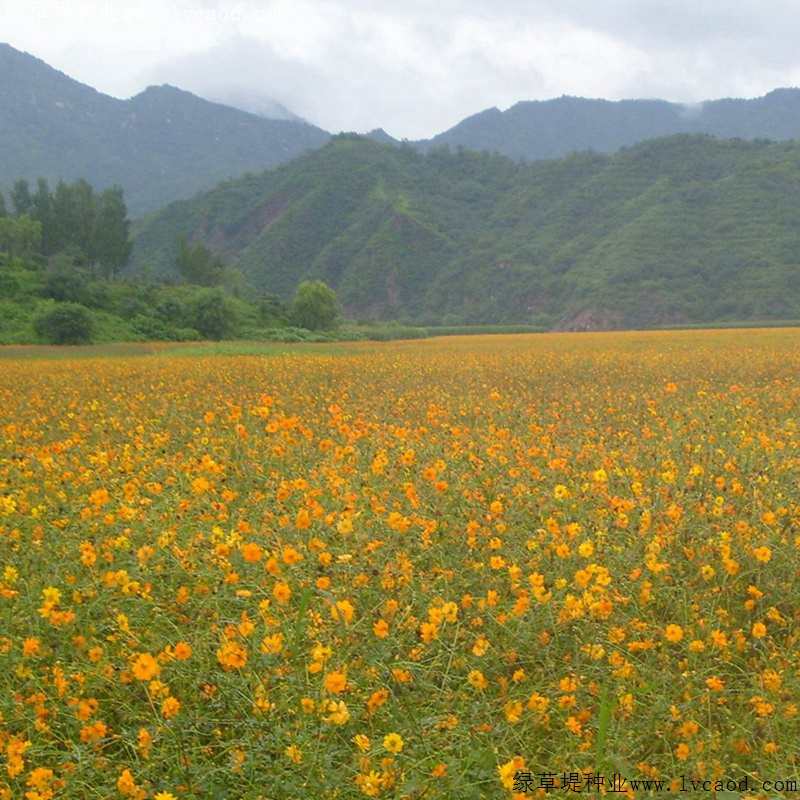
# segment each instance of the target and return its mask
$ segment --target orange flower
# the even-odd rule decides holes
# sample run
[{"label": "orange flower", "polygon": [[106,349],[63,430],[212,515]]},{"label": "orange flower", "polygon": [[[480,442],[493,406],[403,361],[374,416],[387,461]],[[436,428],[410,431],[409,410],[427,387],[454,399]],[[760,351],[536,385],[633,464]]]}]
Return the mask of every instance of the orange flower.
[{"label": "orange flower", "polygon": [[242,547],[241,553],[245,561],[253,563],[259,561],[262,557],[262,549],[256,542],[249,542]]},{"label": "orange flower", "polygon": [[124,795],[132,795],[136,793],[138,788],[130,770],[125,769],[120,775],[117,781],[117,788],[120,793]]},{"label": "orange flower", "polygon": [[325,687],[328,692],[334,694],[340,694],[346,689],[347,683],[346,673],[339,671],[333,671],[335,672],[328,673],[325,678]]},{"label": "orange flower", "polygon": [[376,710],[385,704],[390,694],[387,689],[375,690],[367,702],[367,707],[370,714],[375,713]]},{"label": "orange flower", "polygon": [[288,584],[282,581],[278,581],[273,588],[273,595],[278,602],[282,604],[288,602],[291,596],[291,590]]},{"label": "orange flower", "polygon": [[179,642],[174,646],[173,655],[177,660],[184,661],[188,660],[192,654],[192,648],[187,642]]},{"label": "orange flower", "polygon": [[229,671],[241,668],[245,666],[248,659],[247,653],[236,641],[226,641],[216,652],[217,658],[224,670]]},{"label": "orange flower", "polygon": [[161,672],[161,667],[153,656],[148,653],[140,653],[134,660],[131,666],[134,675],[138,680],[145,681],[151,680]]},{"label": "orange flower", "polygon": [[180,712],[181,705],[177,698],[170,696],[163,701],[161,707],[161,713],[166,719],[170,719],[175,716]]},{"label": "orange flower", "polygon": [[682,640],[684,635],[683,629],[678,624],[670,624],[665,628],[664,635],[669,642],[676,643]]}]

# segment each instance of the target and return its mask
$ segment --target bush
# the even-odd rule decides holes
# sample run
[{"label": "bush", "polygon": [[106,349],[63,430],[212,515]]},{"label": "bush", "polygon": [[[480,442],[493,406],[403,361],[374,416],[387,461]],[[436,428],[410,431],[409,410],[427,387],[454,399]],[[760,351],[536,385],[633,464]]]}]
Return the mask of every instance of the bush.
[{"label": "bush", "polygon": [[239,325],[239,317],[236,305],[219,290],[203,290],[196,293],[188,304],[186,322],[188,326],[197,330],[204,339],[219,340],[230,338],[237,332]]},{"label": "bush", "polygon": [[91,342],[94,329],[94,321],[91,311],[83,305],[75,303],[57,303],[36,317],[34,321],[34,329],[37,335],[49,343],[58,345],[79,344],[87,344]]},{"label": "bush", "polygon": [[294,300],[291,317],[293,325],[313,331],[324,330],[329,330],[335,327],[339,317],[339,308],[335,292],[320,280],[303,282],[299,286]]}]

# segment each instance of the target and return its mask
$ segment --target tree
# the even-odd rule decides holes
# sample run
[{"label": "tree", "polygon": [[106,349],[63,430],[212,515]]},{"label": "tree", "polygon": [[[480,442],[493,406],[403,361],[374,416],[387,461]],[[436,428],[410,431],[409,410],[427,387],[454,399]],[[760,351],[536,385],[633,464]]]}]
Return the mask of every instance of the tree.
[{"label": "tree", "polygon": [[54,252],[64,249],[72,245],[81,251],[88,266],[92,271],[96,257],[93,251],[93,236],[97,206],[93,188],[85,179],[79,179],[71,184],[59,179],[52,200],[52,228],[47,237],[49,246]]},{"label": "tree", "polygon": [[15,214],[20,216],[30,213],[32,205],[32,199],[29,184],[26,179],[18,179],[13,186],[10,195]]},{"label": "tree", "polygon": [[119,270],[126,266],[131,256],[132,246],[129,236],[130,223],[127,218],[127,210],[123,197],[123,191],[119,186],[104,190],[96,199],[97,206],[92,234],[92,243],[90,249],[100,265],[103,276],[107,279],[114,278]]},{"label": "tree", "polygon": [[336,326],[339,316],[339,308],[335,292],[320,280],[302,282],[297,289],[292,308],[292,321],[296,326],[312,330],[328,330]]},{"label": "tree", "polygon": [[9,260],[16,257],[29,255],[41,242],[41,223],[32,219],[27,213],[20,216],[8,216],[0,218],[0,250],[5,250],[8,254]]},{"label": "tree", "polygon": [[185,236],[180,240],[178,253],[175,264],[180,275],[186,283],[207,287],[217,286],[220,282],[225,271],[223,261],[217,256],[204,244],[200,242],[190,245]]}]

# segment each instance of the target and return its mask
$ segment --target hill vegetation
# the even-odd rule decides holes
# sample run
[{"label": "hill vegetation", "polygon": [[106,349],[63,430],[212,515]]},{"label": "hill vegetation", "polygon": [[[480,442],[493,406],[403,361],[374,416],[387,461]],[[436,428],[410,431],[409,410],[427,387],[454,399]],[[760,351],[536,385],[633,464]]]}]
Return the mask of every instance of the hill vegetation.
[{"label": "hill vegetation", "polygon": [[173,203],[146,219],[135,232],[134,273],[167,276],[182,238],[206,245],[254,287],[289,300],[302,280],[321,279],[335,290],[347,315],[422,324],[530,324],[565,329],[599,329],[800,319],[800,145],[682,135],[642,143],[615,154],[581,153],[562,159],[524,164],[498,155],[440,148],[423,154],[409,146],[396,147],[352,135],[339,135],[327,145],[279,168],[229,181],[191,200]]}]

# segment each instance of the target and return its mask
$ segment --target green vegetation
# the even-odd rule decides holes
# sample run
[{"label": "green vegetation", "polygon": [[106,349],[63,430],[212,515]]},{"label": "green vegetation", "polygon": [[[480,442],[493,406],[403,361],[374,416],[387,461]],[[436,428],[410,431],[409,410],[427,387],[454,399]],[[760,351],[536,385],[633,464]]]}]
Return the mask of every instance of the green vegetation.
[{"label": "green vegetation", "polygon": [[[8,205],[0,194],[0,343],[88,344],[93,342],[218,340],[238,338],[287,341],[318,340],[331,337],[291,327],[289,306],[274,294],[260,293],[243,284],[239,273],[226,269],[222,259],[203,244],[180,240],[173,268],[180,283],[146,281],[142,279],[115,280],[118,272],[127,263],[132,247],[125,203],[120,189],[114,188],[98,193],[83,179],[70,184],[60,180],[53,192],[45,179],[40,179],[34,192],[25,179],[15,181]],[[309,328],[330,329],[338,316],[335,294],[321,282],[311,286],[310,304],[296,304],[294,315]],[[358,338],[354,331],[342,331],[343,338]]]},{"label": "green vegetation", "polygon": [[611,155],[584,152],[559,160],[522,164],[497,155],[441,149],[422,154],[410,146],[395,147],[344,134],[327,145],[277,169],[229,181],[191,200],[172,204],[143,221],[136,232],[132,274],[171,263],[181,237],[207,244],[250,284],[290,302],[300,283],[320,278],[336,292],[346,317],[397,321],[418,326],[527,325],[542,329],[598,329],[800,320],[800,144],[729,140],[683,135],[650,141]]},{"label": "green vegetation", "polygon": [[339,318],[339,306],[334,291],[320,280],[301,282],[295,296],[292,309],[292,320],[299,327],[314,331],[321,330],[330,330],[334,328]]},{"label": "green vegetation", "polygon": [[275,294],[256,290],[244,281],[241,272],[226,267],[221,257],[201,242],[179,238],[169,274],[156,281],[138,277],[117,278],[131,251],[126,207],[120,189],[107,189],[97,195],[87,181],[60,182],[53,193],[41,178],[34,193],[25,179],[16,181],[8,203],[0,193],[0,344],[43,344],[66,345],[97,343],[164,341],[178,342],[236,340],[290,344],[370,339],[383,340],[427,337],[427,330],[369,321],[358,324],[341,320],[336,293],[320,280],[302,284],[291,306]]}]

